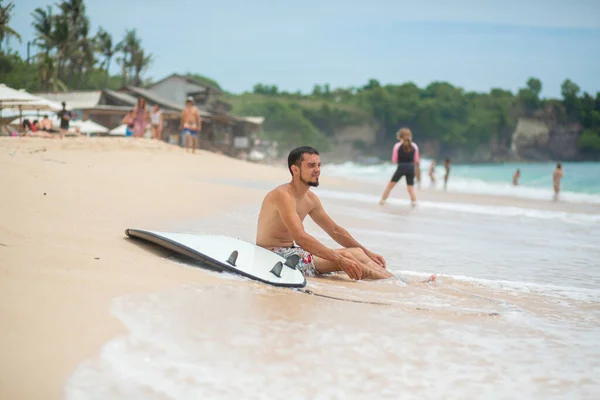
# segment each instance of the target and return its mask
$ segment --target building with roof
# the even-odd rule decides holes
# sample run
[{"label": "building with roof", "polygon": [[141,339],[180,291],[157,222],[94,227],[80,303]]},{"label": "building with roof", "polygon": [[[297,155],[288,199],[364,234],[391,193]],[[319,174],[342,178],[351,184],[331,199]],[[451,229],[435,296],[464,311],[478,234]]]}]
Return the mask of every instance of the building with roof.
[{"label": "building with roof", "polygon": [[208,105],[215,101],[217,96],[224,94],[220,89],[208,84],[187,76],[174,73],[156,82],[149,85],[148,89],[157,93],[162,97],[169,99],[175,103],[183,105],[188,97],[192,97],[198,107],[207,108],[203,105]]},{"label": "building with roof", "polygon": [[144,97],[149,107],[158,104],[161,109],[165,121],[167,121],[167,126],[173,125],[175,131],[183,107],[175,105],[168,100],[162,99],[156,95],[146,96],[137,95],[133,92],[114,91],[107,89],[102,90],[65,92],[38,93],[35,95],[60,103],[64,101],[71,110],[75,119],[79,119],[86,120],[90,119],[110,129],[120,125],[124,116],[136,106],[138,97]]},{"label": "building with roof", "polygon": [[[201,147],[207,148],[216,147],[222,151],[226,150],[229,154],[235,154],[239,151],[248,151],[252,146],[253,142],[261,128],[264,118],[260,117],[241,117],[231,113],[232,106],[219,98],[223,93],[221,89],[188,76],[174,73],[150,85],[146,88],[163,98],[167,98],[177,104],[184,105],[188,98],[192,98],[201,113],[203,119],[200,137]],[[203,113],[209,113],[210,117],[204,119]]]},{"label": "building with roof", "polygon": [[240,117],[231,113],[231,105],[217,98],[224,93],[219,88],[179,74],[173,74],[145,88],[126,86],[116,91],[107,89],[91,91],[36,93],[37,96],[59,103],[64,101],[74,114],[74,118],[85,120],[89,119],[111,129],[119,126],[124,116],[136,106],[139,97],[144,98],[150,110],[156,104],[160,107],[165,123],[162,136],[172,143],[183,144],[178,130],[181,113],[185,106],[186,99],[191,96],[200,112],[202,123],[199,140],[199,147],[236,156],[240,152],[250,150],[264,120],[262,117]]}]

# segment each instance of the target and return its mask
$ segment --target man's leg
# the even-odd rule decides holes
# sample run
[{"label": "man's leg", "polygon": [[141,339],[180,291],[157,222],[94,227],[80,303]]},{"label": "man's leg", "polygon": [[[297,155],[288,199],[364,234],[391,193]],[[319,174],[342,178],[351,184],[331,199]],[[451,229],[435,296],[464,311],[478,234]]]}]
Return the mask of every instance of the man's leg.
[{"label": "man's leg", "polygon": [[384,268],[368,257],[366,253],[360,248],[347,248],[338,250],[345,256],[353,259],[359,263],[362,267],[363,279],[384,279],[389,278],[394,276],[393,274]]},{"label": "man's leg", "polygon": [[[358,248],[345,249],[345,248],[334,250],[340,253],[347,257],[352,259],[357,262],[361,269],[362,279],[386,279],[394,276],[393,274],[377,264],[366,255],[362,249]],[[336,263],[332,261],[326,260],[316,256],[313,256],[316,270],[321,274],[342,271],[341,267]]]},{"label": "man's leg", "polygon": [[196,153],[195,152],[197,145],[197,135],[193,134],[195,135],[192,135],[192,153]]},{"label": "man's leg", "polygon": [[[356,261],[361,267],[362,279],[370,279],[374,280],[379,279],[386,279],[392,277],[396,277],[392,273],[380,266],[368,257],[364,251],[360,248],[345,248],[335,250]],[[342,271],[339,265],[331,261],[314,256],[314,260],[316,271],[322,274]],[[436,283],[436,278],[435,274],[419,283]]]}]

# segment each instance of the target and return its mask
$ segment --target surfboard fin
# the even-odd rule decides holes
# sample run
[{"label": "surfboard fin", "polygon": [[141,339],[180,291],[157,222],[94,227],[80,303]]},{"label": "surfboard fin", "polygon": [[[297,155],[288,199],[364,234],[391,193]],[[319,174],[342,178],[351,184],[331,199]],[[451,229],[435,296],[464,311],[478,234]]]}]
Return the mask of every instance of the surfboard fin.
[{"label": "surfboard fin", "polygon": [[269,271],[279,278],[281,277],[281,272],[283,268],[283,265],[280,261],[275,264],[275,266]]},{"label": "surfboard fin", "polygon": [[231,254],[227,260],[227,262],[233,266],[236,266],[236,263],[238,255],[238,251],[236,250],[234,250]]},{"label": "surfboard fin", "polygon": [[300,259],[300,256],[298,255],[290,255],[286,260],[286,261],[284,265],[289,267],[293,269],[296,269],[296,267]]}]

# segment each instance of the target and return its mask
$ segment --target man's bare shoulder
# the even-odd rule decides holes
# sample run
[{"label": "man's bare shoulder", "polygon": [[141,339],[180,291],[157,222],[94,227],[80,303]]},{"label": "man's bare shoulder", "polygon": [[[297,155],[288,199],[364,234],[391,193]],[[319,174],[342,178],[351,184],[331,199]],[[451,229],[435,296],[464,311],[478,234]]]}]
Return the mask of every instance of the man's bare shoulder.
[{"label": "man's bare shoulder", "polygon": [[319,197],[313,192],[314,191],[309,190],[306,195],[311,205],[314,207],[321,204]]},{"label": "man's bare shoulder", "polygon": [[273,203],[280,203],[278,202],[293,200],[293,196],[290,190],[290,184],[283,184],[278,186],[267,193],[264,200]]}]

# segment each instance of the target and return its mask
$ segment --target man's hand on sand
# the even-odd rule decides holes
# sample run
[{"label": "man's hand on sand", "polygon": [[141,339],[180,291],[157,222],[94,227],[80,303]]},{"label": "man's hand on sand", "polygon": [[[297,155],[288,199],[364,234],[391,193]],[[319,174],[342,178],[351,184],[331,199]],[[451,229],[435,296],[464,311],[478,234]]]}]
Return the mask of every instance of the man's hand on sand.
[{"label": "man's hand on sand", "polygon": [[354,260],[350,258],[340,255],[338,262],[340,267],[351,279],[358,280],[362,279],[362,271],[358,263]]},{"label": "man's hand on sand", "polygon": [[381,255],[374,253],[370,251],[367,251],[366,253],[368,257],[383,268],[386,268],[386,264],[385,259]]}]

